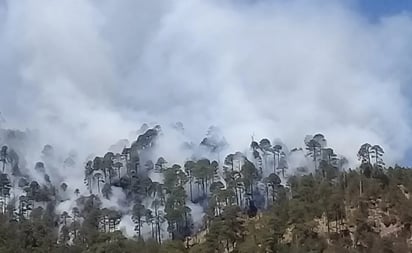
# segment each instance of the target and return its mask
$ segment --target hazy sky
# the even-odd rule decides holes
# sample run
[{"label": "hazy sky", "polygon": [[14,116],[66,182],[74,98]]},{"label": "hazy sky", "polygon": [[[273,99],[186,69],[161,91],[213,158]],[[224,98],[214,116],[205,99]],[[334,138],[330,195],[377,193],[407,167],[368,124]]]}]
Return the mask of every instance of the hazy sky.
[{"label": "hazy sky", "polygon": [[116,140],[127,137],[144,122],[157,122],[164,125],[182,120],[187,130],[185,137],[175,136],[166,142],[170,146],[163,151],[175,156],[176,145],[182,138],[198,141],[204,136],[209,125],[219,125],[234,151],[247,147],[252,133],[258,138],[280,138],[292,147],[302,145],[305,134],[324,133],[337,152],[354,160],[358,147],[364,142],[383,145],[389,162],[404,162],[412,144],[410,84],[412,69],[412,21],[409,1],[265,0],[193,0],[189,1],[171,0],[57,0],[0,0],[0,109],[7,121],[6,127],[37,129],[43,141],[68,150],[75,148],[83,153],[92,152],[102,153]]},{"label": "hazy sky", "polygon": [[[395,1],[389,0],[359,0],[355,2],[355,7],[361,14],[366,16],[372,22],[380,22],[381,19],[389,16],[402,14],[403,15],[411,15],[412,11],[412,1],[408,0],[399,0]],[[412,85],[407,85],[405,88],[405,92],[409,98],[409,103],[412,108]],[[405,161],[408,165],[412,165],[412,149],[408,149],[408,154]]]}]

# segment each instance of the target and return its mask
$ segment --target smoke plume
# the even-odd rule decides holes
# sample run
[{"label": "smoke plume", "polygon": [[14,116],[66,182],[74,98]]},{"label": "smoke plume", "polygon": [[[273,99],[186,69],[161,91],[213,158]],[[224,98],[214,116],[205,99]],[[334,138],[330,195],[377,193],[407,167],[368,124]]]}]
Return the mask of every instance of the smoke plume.
[{"label": "smoke plume", "polygon": [[[257,138],[278,138],[292,147],[302,146],[305,134],[323,133],[337,152],[353,160],[360,145],[365,142],[381,144],[385,149],[387,161],[402,162],[411,142],[410,111],[405,91],[410,80],[411,66],[412,18],[406,14],[387,16],[374,23],[370,22],[351,6],[340,1],[230,1],[124,0],[120,1],[64,0],[60,1],[42,0],[3,1],[0,6],[0,107],[4,121],[0,123],[5,128],[27,129],[39,147],[50,144],[65,155],[74,150],[83,162],[90,153],[101,154],[120,139],[136,139],[134,132],[145,122],[154,122],[163,126],[164,132],[161,152],[169,159],[178,162],[187,157],[176,148],[185,141],[199,143],[206,134],[209,125],[217,125],[233,151],[248,148],[252,134]],[[184,126],[184,134],[172,130],[167,126],[179,120]],[[75,179],[83,175],[83,164],[71,175],[65,176]]]}]

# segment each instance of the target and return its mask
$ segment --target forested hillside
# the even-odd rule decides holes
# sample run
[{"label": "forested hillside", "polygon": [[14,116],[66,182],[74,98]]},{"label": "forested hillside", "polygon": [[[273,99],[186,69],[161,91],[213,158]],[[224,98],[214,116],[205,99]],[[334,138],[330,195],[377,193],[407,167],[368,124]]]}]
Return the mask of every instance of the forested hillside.
[{"label": "forested hillside", "polygon": [[[139,131],[138,137],[129,145],[127,141],[122,141],[113,146],[110,151],[101,156],[94,156],[85,161],[79,161],[73,152],[61,160],[52,146],[46,145],[41,152],[41,161],[29,165],[22,155],[27,133],[14,130],[2,130],[0,165],[2,171],[0,177],[0,252],[245,252],[409,252],[412,247],[411,225],[412,219],[412,201],[409,194],[412,189],[412,171],[406,168],[386,166],[384,162],[384,149],[378,145],[365,144],[353,151],[359,158],[356,167],[349,168],[350,161],[336,153],[328,144],[324,135],[318,134],[304,138],[303,147],[289,149],[284,143],[264,138],[258,141],[253,139],[245,151],[225,154],[228,145],[215,128],[210,128],[208,134],[198,145],[191,143],[182,143],[182,148],[190,151],[192,155],[179,164],[169,163],[155,152],[158,147],[158,138],[163,134],[160,126],[149,127],[145,124]],[[73,182],[65,182],[63,176],[56,173],[58,166],[68,171],[82,169],[85,177]],[[176,128],[182,128],[181,124],[176,124]]]},{"label": "forested hillside", "polygon": [[412,252],[412,0],[163,0],[0,0],[0,253],[362,253],[397,253]]}]

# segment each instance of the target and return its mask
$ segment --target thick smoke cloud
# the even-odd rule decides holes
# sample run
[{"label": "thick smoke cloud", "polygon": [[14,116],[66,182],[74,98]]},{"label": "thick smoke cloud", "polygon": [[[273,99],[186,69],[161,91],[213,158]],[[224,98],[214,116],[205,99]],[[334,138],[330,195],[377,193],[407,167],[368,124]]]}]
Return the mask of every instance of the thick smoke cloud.
[{"label": "thick smoke cloud", "polygon": [[[101,154],[120,139],[137,137],[132,134],[144,122],[156,122],[166,127],[164,142],[171,146],[161,148],[173,160],[179,155],[175,148],[181,138],[199,143],[205,134],[209,125],[219,126],[232,150],[243,150],[249,146],[251,134],[258,138],[280,138],[290,146],[302,146],[305,134],[323,133],[337,152],[353,160],[360,145],[365,142],[382,145],[386,150],[386,158],[393,162],[402,162],[411,141],[408,103],[404,90],[410,80],[411,66],[412,18],[405,14],[383,18],[378,23],[371,23],[342,1],[258,1],[169,1],[156,0],[148,1],[23,0],[19,1],[0,1],[0,106],[6,127],[37,130],[39,146],[49,143],[67,153],[73,149],[83,156],[93,153]],[[175,133],[168,138],[166,126],[175,121],[183,121],[186,131],[183,137]],[[83,176],[80,167],[77,176]]]}]

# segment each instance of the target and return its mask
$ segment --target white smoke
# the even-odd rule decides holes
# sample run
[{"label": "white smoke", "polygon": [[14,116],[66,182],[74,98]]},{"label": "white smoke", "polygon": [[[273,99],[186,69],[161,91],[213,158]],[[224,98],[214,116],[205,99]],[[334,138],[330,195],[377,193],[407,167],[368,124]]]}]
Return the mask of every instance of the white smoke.
[{"label": "white smoke", "polygon": [[402,161],[410,142],[409,108],[403,91],[410,78],[410,50],[412,30],[410,15],[401,14],[384,18],[377,23],[370,23],[342,1],[317,1],[309,3],[302,1],[257,1],[248,3],[229,1],[130,1],[74,1],[26,0],[22,1],[2,1],[0,7],[0,76],[1,94],[0,105],[9,127],[38,129],[43,141],[65,149],[74,148],[82,153],[105,152],[109,146],[147,120],[166,124],[182,120],[191,139],[201,139],[209,125],[214,124],[221,128],[233,149],[242,149],[250,141],[249,137],[253,132],[260,136],[279,137],[290,145],[301,145],[302,139],[307,133],[322,132],[328,137],[330,144],[346,157],[353,158],[359,145],[366,141],[384,146],[391,161]]},{"label": "white smoke", "polygon": [[[49,0],[0,0],[0,125],[7,128],[30,129],[30,140],[35,143],[25,147],[29,169],[40,159],[40,150],[44,144],[50,144],[62,154],[56,160],[63,161],[71,150],[75,150],[79,161],[74,169],[57,168],[62,181],[68,182],[71,192],[78,187],[83,194],[83,162],[93,154],[101,155],[109,149],[120,150],[137,136],[132,134],[144,122],[156,122],[162,126],[163,132],[157,152],[171,164],[184,162],[188,155],[180,149],[182,142],[200,143],[210,125],[218,125],[229,144],[229,152],[244,151],[249,145],[251,136],[270,139],[279,138],[291,148],[304,146],[303,139],[307,134],[323,133],[328,140],[328,144],[351,161],[356,160],[356,152],[362,143],[380,144],[386,151],[385,158],[388,163],[404,161],[405,153],[411,146],[410,109],[405,91],[411,78],[412,19],[407,13],[388,16],[375,23],[371,23],[343,1],[285,1],[151,0],[120,0],[116,1],[70,0],[53,1]],[[169,124],[178,121],[184,122],[185,134],[172,129]],[[124,216],[121,224],[132,235],[130,216]],[[58,207],[65,211],[73,207],[70,201]],[[192,213],[202,213],[197,206],[192,206]],[[116,200],[124,199],[120,192],[115,191]],[[296,168],[302,164],[303,159],[296,159]],[[108,208],[114,203],[105,203]]]}]

